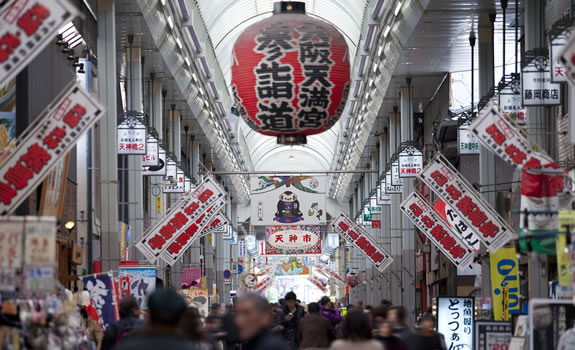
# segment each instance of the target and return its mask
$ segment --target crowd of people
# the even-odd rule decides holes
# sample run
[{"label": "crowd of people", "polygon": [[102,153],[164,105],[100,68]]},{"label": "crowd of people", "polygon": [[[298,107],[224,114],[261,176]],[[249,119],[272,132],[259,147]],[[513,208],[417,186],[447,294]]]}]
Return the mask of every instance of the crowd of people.
[{"label": "crowd of people", "polygon": [[405,309],[401,306],[394,306],[385,299],[379,306],[363,306],[360,300],[346,307],[345,312],[327,296],[305,305],[300,302],[294,292],[289,292],[277,303],[270,303],[260,295],[248,294],[234,299],[233,304],[227,305],[213,304],[207,317],[203,319],[196,308],[186,306],[182,297],[171,289],[160,289],[150,295],[146,312],[143,316],[137,302],[133,297],[124,297],[120,303],[120,320],[108,326],[103,333],[96,330],[97,326],[86,317],[86,332],[95,344],[97,350],[139,350],[156,349],[187,350],[290,350],[298,349],[409,350],[415,349],[446,350],[443,336],[435,331],[435,318],[430,314],[424,314],[419,319],[414,332],[404,324]]}]

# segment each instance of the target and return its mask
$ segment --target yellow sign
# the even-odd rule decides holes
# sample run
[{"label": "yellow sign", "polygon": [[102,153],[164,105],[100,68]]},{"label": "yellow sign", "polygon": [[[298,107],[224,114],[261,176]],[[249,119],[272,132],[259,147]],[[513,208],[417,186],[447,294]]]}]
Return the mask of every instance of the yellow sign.
[{"label": "yellow sign", "polygon": [[515,248],[503,248],[494,253],[490,253],[490,264],[493,302],[493,314],[494,320],[498,321],[503,320],[507,321],[510,314],[518,313],[520,309],[520,286],[518,273],[519,269]]},{"label": "yellow sign", "polygon": [[162,214],[161,213],[161,206],[162,208],[161,199],[161,195],[159,196],[157,196],[156,201],[156,210],[158,215]]},{"label": "yellow sign", "polygon": [[557,265],[558,271],[558,277],[559,285],[568,287],[572,285],[571,278],[570,256],[567,247],[567,235],[570,235],[569,229],[574,230],[575,228],[575,211],[560,210],[559,213],[559,233],[556,238]]}]

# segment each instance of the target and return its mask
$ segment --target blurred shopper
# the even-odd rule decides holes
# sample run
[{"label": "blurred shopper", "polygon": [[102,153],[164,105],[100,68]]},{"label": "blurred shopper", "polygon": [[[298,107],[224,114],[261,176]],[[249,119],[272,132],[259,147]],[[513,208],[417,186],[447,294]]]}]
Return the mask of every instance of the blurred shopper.
[{"label": "blurred shopper", "polygon": [[328,296],[323,296],[320,300],[321,315],[328,319],[333,329],[335,330],[337,326],[342,320],[341,311],[335,308],[333,303]]},{"label": "blurred shopper", "polygon": [[355,310],[364,311],[363,305],[363,301],[359,299],[355,301],[353,305]]},{"label": "blurred shopper", "polygon": [[300,320],[298,332],[298,337],[299,349],[327,349],[335,338],[334,331],[331,322],[320,314],[320,304],[313,302],[308,305],[308,316]]},{"label": "blurred shopper", "polygon": [[119,344],[143,325],[143,323],[140,318],[140,308],[137,300],[132,296],[126,296],[121,299],[119,307],[119,312],[120,320],[111,324],[106,328],[102,342],[101,350],[109,350]]},{"label": "blurred shopper", "polygon": [[271,304],[272,310],[272,322],[269,328],[271,332],[281,334],[283,331],[283,313],[281,304],[277,303],[273,303]]},{"label": "blurred shopper", "polygon": [[356,310],[347,314],[343,319],[340,328],[343,339],[337,340],[333,342],[330,348],[332,350],[346,350],[350,349],[355,350],[384,350],[382,344],[372,338],[372,329],[369,318],[363,311]]},{"label": "blurred shopper", "polygon": [[408,346],[413,334],[407,327],[405,324],[405,308],[402,306],[394,306],[388,309],[387,315],[387,319],[391,322],[393,329],[393,335],[397,337],[408,349],[412,349],[412,347]]},{"label": "blurred shopper", "polygon": [[[397,337],[393,335],[392,330],[392,325],[389,321],[383,320],[379,322],[378,336],[376,336],[376,340],[380,341],[384,346],[385,350],[403,350],[406,348]],[[421,348],[424,349],[426,348]]]},{"label": "blurred shopper", "polygon": [[226,305],[226,313],[222,317],[222,323],[221,321],[223,337],[224,348],[227,350],[234,350],[239,349],[239,340],[238,336],[237,329],[234,322],[235,314],[234,307],[237,300],[237,296],[232,299],[232,305]]},{"label": "blurred shopper", "polygon": [[202,325],[202,318],[197,308],[193,307],[187,307],[183,315],[182,319],[179,325],[179,330],[182,335],[188,340],[193,343],[195,348],[199,350],[212,350],[216,349],[213,341],[207,335],[204,331]]},{"label": "blurred shopper", "polygon": [[84,329],[88,338],[96,345],[96,350],[100,350],[102,345],[103,335],[102,329],[98,323],[91,318],[86,310],[79,305],[79,311],[81,316]]},{"label": "blurred shopper", "polygon": [[380,330],[380,326],[382,322],[386,320],[387,316],[387,310],[388,310],[385,306],[381,305],[379,305],[372,309],[372,326],[373,324],[374,335],[378,335]]},{"label": "blurred shopper", "polygon": [[234,322],[237,328],[240,340],[243,341],[242,350],[288,350],[289,348],[280,337],[270,332],[269,329],[272,319],[272,315],[271,308],[267,300],[260,296],[255,294],[248,294],[239,298],[235,304],[235,317]]},{"label": "blurred shopper", "polygon": [[117,350],[155,350],[159,349],[182,350],[193,350],[196,348],[185,337],[181,336],[178,330],[183,316],[186,311],[186,305],[182,297],[174,291],[170,289],[160,289],[151,294],[148,300],[148,312],[149,318],[148,323],[142,330],[135,333],[126,339],[114,349]]},{"label": "blurred shopper", "polygon": [[298,304],[296,295],[293,291],[289,291],[284,297],[285,305],[283,309],[283,320],[282,324],[283,328],[282,334],[286,342],[287,342],[291,349],[298,349],[298,342],[297,338],[299,321],[304,317],[304,311],[303,307]]},{"label": "blurred shopper", "polygon": [[212,315],[217,316],[221,316],[222,314],[222,305],[218,303],[213,303],[211,306],[209,314]]},{"label": "blurred shopper", "polygon": [[414,349],[441,350],[446,350],[446,346],[443,335],[435,331],[435,320],[434,316],[428,313],[424,313],[420,318],[417,325],[419,334],[413,338],[412,345],[413,350]]}]

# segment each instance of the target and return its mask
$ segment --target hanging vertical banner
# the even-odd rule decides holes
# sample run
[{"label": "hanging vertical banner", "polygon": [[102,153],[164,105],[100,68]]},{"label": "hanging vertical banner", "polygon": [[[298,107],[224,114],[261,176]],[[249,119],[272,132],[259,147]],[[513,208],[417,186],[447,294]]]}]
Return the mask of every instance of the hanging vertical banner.
[{"label": "hanging vertical banner", "polygon": [[168,185],[164,185],[163,190],[164,193],[185,193],[184,171],[179,168],[176,168],[176,172],[175,183],[172,183]]},{"label": "hanging vertical banner", "polygon": [[474,349],[473,345],[474,337],[474,297],[437,297],[437,332],[444,335],[445,345],[447,349]]},{"label": "hanging vertical banner", "polygon": [[509,321],[509,314],[518,314],[520,310],[520,296],[519,265],[517,259],[517,253],[515,248],[503,248],[495,252],[490,252],[490,264],[492,291],[493,309],[493,318],[497,321]]},{"label": "hanging vertical banner", "polygon": [[560,210],[558,218],[559,222],[559,233],[556,238],[557,265],[559,286],[566,288],[566,294],[572,295],[572,266],[570,260],[569,248],[567,244],[568,238],[570,239],[571,231],[575,230],[575,211],[567,210]]},{"label": "hanging vertical banner", "polygon": [[85,290],[89,292],[91,300],[98,314],[100,324],[104,329],[111,323],[115,322],[115,310],[112,280],[112,274],[99,274],[101,275],[83,276],[82,281]]},{"label": "hanging vertical banner", "polygon": [[187,230],[191,233],[201,229],[198,225],[203,222],[207,215],[207,210],[213,207],[217,200],[224,196],[224,192],[212,177],[206,177],[206,179],[192,192],[181,199],[173,208],[168,215],[147,231],[136,245],[149,262],[154,263],[162,252],[178,237],[178,233]]},{"label": "hanging vertical banner", "polygon": [[252,225],[262,226],[285,225],[321,225],[326,223],[326,186],[327,178],[323,176],[252,176],[250,182],[252,199],[251,200]]},{"label": "hanging vertical banner", "polygon": [[412,192],[401,205],[400,208],[404,214],[408,217],[419,230],[458,267],[466,267],[472,263],[475,255],[469,246],[455,233],[451,229],[435,212],[431,206],[416,192]]},{"label": "hanging vertical banner", "polygon": [[138,266],[136,267],[119,267],[118,274],[120,277],[131,276],[130,295],[134,296],[142,309],[147,309],[147,298],[156,288],[157,267],[152,267]]},{"label": "hanging vertical banner", "polygon": [[519,125],[525,125],[527,121],[527,113],[522,103],[521,86],[521,81],[519,76],[507,84],[504,88],[500,90],[498,96],[499,100],[499,104],[503,110],[502,113],[505,118],[509,118]]},{"label": "hanging vertical banner", "polygon": [[35,221],[27,221],[24,229],[25,239],[25,245],[24,264],[37,266],[48,265],[56,265],[56,237],[57,229],[56,225],[57,219],[54,217],[30,217],[30,219]]},{"label": "hanging vertical banner", "polygon": [[391,170],[388,170],[385,174],[385,193],[388,194],[401,194],[402,192],[402,185],[392,185],[392,175]]},{"label": "hanging vertical banner", "polygon": [[22,240],[25,222],[23,217],[10,216],[0,219],[0,291],[15,291],[18,284],[18,280],[16,274],[17,269],[21,268],[23,262],[22,245]]},{"label": "hanging vertical banner", "polygon": [[117,126],[117,136],[118,154],[133,155],[146,155],[147,137],[147,127],[135,116],[129,115]]},{"label": "hanging vertical banner", "polygon": [[551,69],[550,68],[551,76],[551,81],[555,83],[568,82],[567,71],[564,65],[561,61],[561,53],[565,48],[569,41],[569,37],[573,31],[573,27],[569,27],[555,37],[550,39],[550,44],[549,48]]},{"label": "hanging vertical banner", "polygon": [[415,177],[420,174],[423,168],[423,155],[421,151],[416,147],[412,145],[409,145],[400,152],[398,157],[399,163],[399,177]]},{"label": "hanging vertical banner", "polygon": [[167,159],[166,171],[166,175],[164,179],[164,183],[168,185],[171,185],[176,183],[177,173],[178,167],[176,162],[172,157],[168,156]]},{"label": "hanging vertical banner", "polygon": [[527,64],[522,68],[521,77],[522,97],[524,106],[538,106],[557,105],[561,103],[561,84],[552,82],[551,80],[550,61],[547,56],[537,56],[525,61]]},{"label": "hanging vertical banner", "polygon": [[332,223],[332,229],[338,233],[356,248],[361,251],[368,260],[373,265],[382,273],[393,261],[393,257],[377,244],[375,240],[361,227],[357,225],[344,214],[340,214]]},{"label": "hanging vertical banner", "polygon": [[520,169],[525,168],[535,168],[540,169],[552,161],[538,152],[533,151],[530,143],[506,118],[502,116],[501,111],[497,105],[491,100],[480,112],[478,118],[472,123],[470,127],[477,136],[480,143],[485,147],[513,166]]},{"label": "hanging vertical banner", "polygon": [[72,83],[36,119],[37,121],[24,132],[22,138],[17,141],[18,148],[0,165],[0,215],[5,215],[14,211],[44,179],[66,153],[72,149],[79,138],[86,131],[100,118],[104,110],[102,106],[88,93],[76,83]]},{"label": "hanging vertical banner", "polygon": [[242,258],[247,257],[247,248],[246,241],[244,240],[239,240],[238,247],[238,257]]},{"label": "hanging vertical banner", "polygon": [[158,153],[158,164],[154,166],[144,166],[143,169],[143,175],[146,176],[165,176],[167,171],[167,158],[166,153],[164,149],[160,147],[157,148],[159,148]]},{"label": "hanging vertical banner", "polygon": [[398,186],[402,187],[403,185],[402,177],[400,177],[400,172],[399,163],[398,159],[391,164],[391,185],[394,186]]},{"label": "hanging vertical banner", "polygon": [[385,185],[385,181],[382,181],[380,186],[377,187],[377,204],[380,205],[391,205],[391,196],[384,191]]},{"label": "hanging vertical banner", "polygon": [[0,37],[2,41],[2,51],[0,57],[0,86],[4,86],[10,80],[16,78],[17,74],[25,68],[47,45],[52,44],[60,28],[75,18],[78,13],[77,9],[68,1],[62,0],[39,1],[15,0],[4,5],[0,13],[1,22]]},{"label": "hanging vertical banner", "polygon": [[158,165],[159,161],[159,157],[158,140],[153,136],[148,133],[146,140],[146,154],[142,156],[142,160],[141,164],[145,167],[154,167]]},{"label": "hanging vertical banner", "polygon": [[201,288],[201,280],[202,274],[201,267],[196,268],[183,268],[181,276],[181,289],[197,289]]},{"label": "hanging vertical banner", "polygon": [[480,147],[479,142],[476,136],[470,129],[468,124],[464,124],[458,127],[458,136],[459,154],[480,154]]},{"label": "hanging vertical banner", "polygon": [[327,279],[321,277],[315,274],[310,274],[308,277],[308,281],[310,281],[310,282],[324,293],[328,293],[328,286]]},{"label": "hanging vertical banner", "polygon": [[440,155],[433,160],[428,165],[418,177],[425,183],[456,212],[467,225],[477,232],[481,240],[492,253],[503,247],[507,242],[515,237],[515,235],[509,225],[505,222],[499,216],[484,199],[473,190],[472,186],[464,179],[458,171],[454,169],[444,157]]}]

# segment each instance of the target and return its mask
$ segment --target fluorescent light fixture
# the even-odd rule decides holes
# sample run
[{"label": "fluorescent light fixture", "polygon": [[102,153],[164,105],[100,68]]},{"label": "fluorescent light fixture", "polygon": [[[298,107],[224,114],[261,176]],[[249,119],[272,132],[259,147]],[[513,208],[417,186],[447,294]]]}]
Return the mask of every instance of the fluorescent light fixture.
[{"label": "fluorescent light fixture", "polygon": [[190,27],[187,27],[195,47],[196,47],[196,51],[197,53],[201,53],[203,51],[201,43],[197,34],[193,26],[188,26]]},{"label": "fluorescent light fixture", "polygon": [[[184,57],[185,63],[186,61],[187,66],[191,67],[191,63],[189,58],[188,57]],[[192,76],[193,78],[193,73]]]},{"label": "fluorescent light fixture", "polygon": [[173,21],[170,15],[167,16],[167,21],[170,28],[171,29],[173,29],[174,25]]},{"label": "fluorescent light fixture", "polygon": [[161,3],[164,7],[166,3],[166,0],[161,0]]},{"label": "fluorescent light fixture", "polygon": [[211,78],[212,76],[208,63],[206,58],[202,56],[201,58],[200,56],[200,61],[205,73],[207,78]]},{"label": "fluorescent light fixture", "polygon": [[391,29],[391,25],[387,25],[387,26],[383,34],[385,39],[386,36],[387,37]]},{"label": "fluorescent light fixture", "polygon": [[354,97],[358,97],[359,95],[361,85],[362,81],[360,80],[356,80],[354,88],[353,95]]},{"label": "fluorescent light fixture", "polygon": [[368,26],[368,30],[366,36],[364,44],[364,49],[365,51],[369,51],[370,49],[372,39],[374,30],[375,30],[375,26],[370,26],[372,25]]},{"label": "fluorescent light fixture", "polygon": [[179,37],[176,37],[176,42],[179,48],[182,49],[183,47],[183,45]]},{"label": "fluorescent light fixture", "polygon": [[401,9],[402,5],[402,1],[400,0],[400,2],[399,0],[395,9],[394,14],[396,16],[398,15]]},{"label": "fluorescent light fixture", "polygon": [[381,9],[385,1],[386,0],[378,0],[378,1],[372,13],[372,19],[377,20],[381,11]]},{"label": "fluorescent light fixture", "polygon": [[367,59],[367,56],[363,55],[365,56],[361,56],[358,72],[358,75],[361,77],[363,77],[364,73],[364,70]]},{"label": "fluorescent light fixture", "polygon": [[[188,9],[187,8],[187,4],[186,6],[185,0],[178,0],[178,2],[180,9],[182,13],[183,20],[186,21],[190,18]],[[164,1],[166,0],[162,0]]]},{"label": "fluorescent light fixture", "polygon": [[378,47],[378,53],[377,53],[380,58],[383,52],[384,48],[383,44],[380,44]]},{"label": "fluorescent light fixture", "polygon": [[83,42],[83,39],[81,35],[78,35],[74,41],[70,41],[69,43],[69,47],[73,49],[74,48],[79,45]]}]

